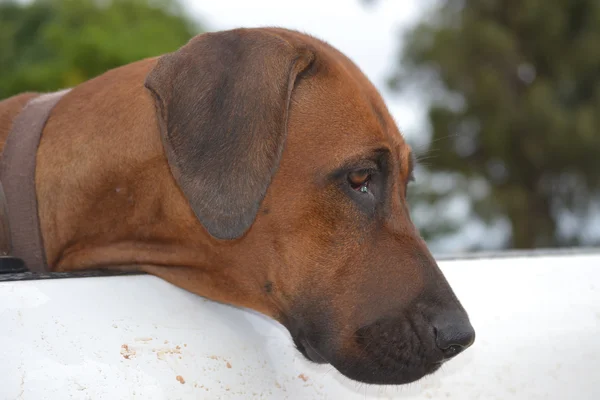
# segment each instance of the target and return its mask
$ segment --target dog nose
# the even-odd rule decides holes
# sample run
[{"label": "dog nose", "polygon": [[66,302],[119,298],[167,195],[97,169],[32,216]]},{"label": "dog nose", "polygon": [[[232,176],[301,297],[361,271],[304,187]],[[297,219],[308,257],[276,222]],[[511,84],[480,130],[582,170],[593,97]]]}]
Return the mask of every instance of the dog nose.
[{"label": "dog nose", "polygon": [[452,358],[472,345],[475,339],[475,332],[466,314],[460,313],[447,313],[440,316],[434,320],[433,325],[435,332],[435,336],[436,344],[443,353],[446,359]]}]

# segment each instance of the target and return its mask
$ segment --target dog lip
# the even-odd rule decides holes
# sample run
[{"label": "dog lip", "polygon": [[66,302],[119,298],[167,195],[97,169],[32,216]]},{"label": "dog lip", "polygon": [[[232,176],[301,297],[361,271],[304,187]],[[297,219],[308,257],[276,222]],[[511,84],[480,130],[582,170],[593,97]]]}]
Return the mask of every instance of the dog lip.
[{"label": "dog lip", "polygon": [[306,338],[300,338],[299,341],[303,347],[305,355],[312,361],[316,363],[326,363],[328,362],[311,344]]}]

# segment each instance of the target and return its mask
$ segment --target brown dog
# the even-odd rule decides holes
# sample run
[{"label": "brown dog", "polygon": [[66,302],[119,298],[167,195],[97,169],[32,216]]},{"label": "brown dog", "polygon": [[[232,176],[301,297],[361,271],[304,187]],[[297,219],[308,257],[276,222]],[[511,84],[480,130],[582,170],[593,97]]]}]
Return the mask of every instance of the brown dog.
[{"label": "brown dog", "polygon": [[[467,316],[409,218],[405,195],[413,166],[411,148],[405,143],[376,89],[349,59],[324,42],[298,32],[274,28],[235,30],[199,35],[176,52],[117,68],[75,87],[58,102],[45,126],[37,155],[36,184],[41,231],[48,265],[56,272],[129,266],[155,275],[192,292],[220,302],[253,309],[279,320],[289,331],[298,349],[310,360],[330,363],[349,378],[369,383],[402,384],[421,378],[473,343],[475,334]],[[4,145],[12,121],[33,94],[23,94],[0,102],[0,139]]]}]

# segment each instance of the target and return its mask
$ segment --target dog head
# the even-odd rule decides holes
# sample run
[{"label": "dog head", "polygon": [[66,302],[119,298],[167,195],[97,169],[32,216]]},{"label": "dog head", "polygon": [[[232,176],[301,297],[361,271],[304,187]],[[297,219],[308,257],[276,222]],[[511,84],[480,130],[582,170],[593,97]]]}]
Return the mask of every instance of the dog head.
[{"label": "dog head", "polygon": [[312,361],[329,363],[351,379],[372,383],[395,384],[410,383],[436,370],[443,362],[473,344],[475,335],[467,314],[455,296],[410,219],[405,196],[414,164],[410,147],[404,141],[376,89],[350,60],[326,43],[298,32],[274,28],[235,30],[199,35],[177,51],[162,57],[146,79],[146,86],[154,96],[164,147],[173,175],[195,214],[213,243],[213,279],[228,279],[228,292],[217,296],[225,300],[244,291],[244,300],[228,301],[258,310],[280,321],[288,329],[298,349]]}]

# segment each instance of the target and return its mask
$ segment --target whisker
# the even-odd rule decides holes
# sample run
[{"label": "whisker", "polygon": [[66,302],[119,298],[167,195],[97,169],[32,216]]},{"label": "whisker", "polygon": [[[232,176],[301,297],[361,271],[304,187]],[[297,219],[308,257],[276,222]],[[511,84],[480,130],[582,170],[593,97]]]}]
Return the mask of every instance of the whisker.
[{"label": "whisker", "polygon": [[457,137],[460,135],[457,133],[453,133],[434,139],[429,142],[430,145],[437,142],[448,139]]}]

